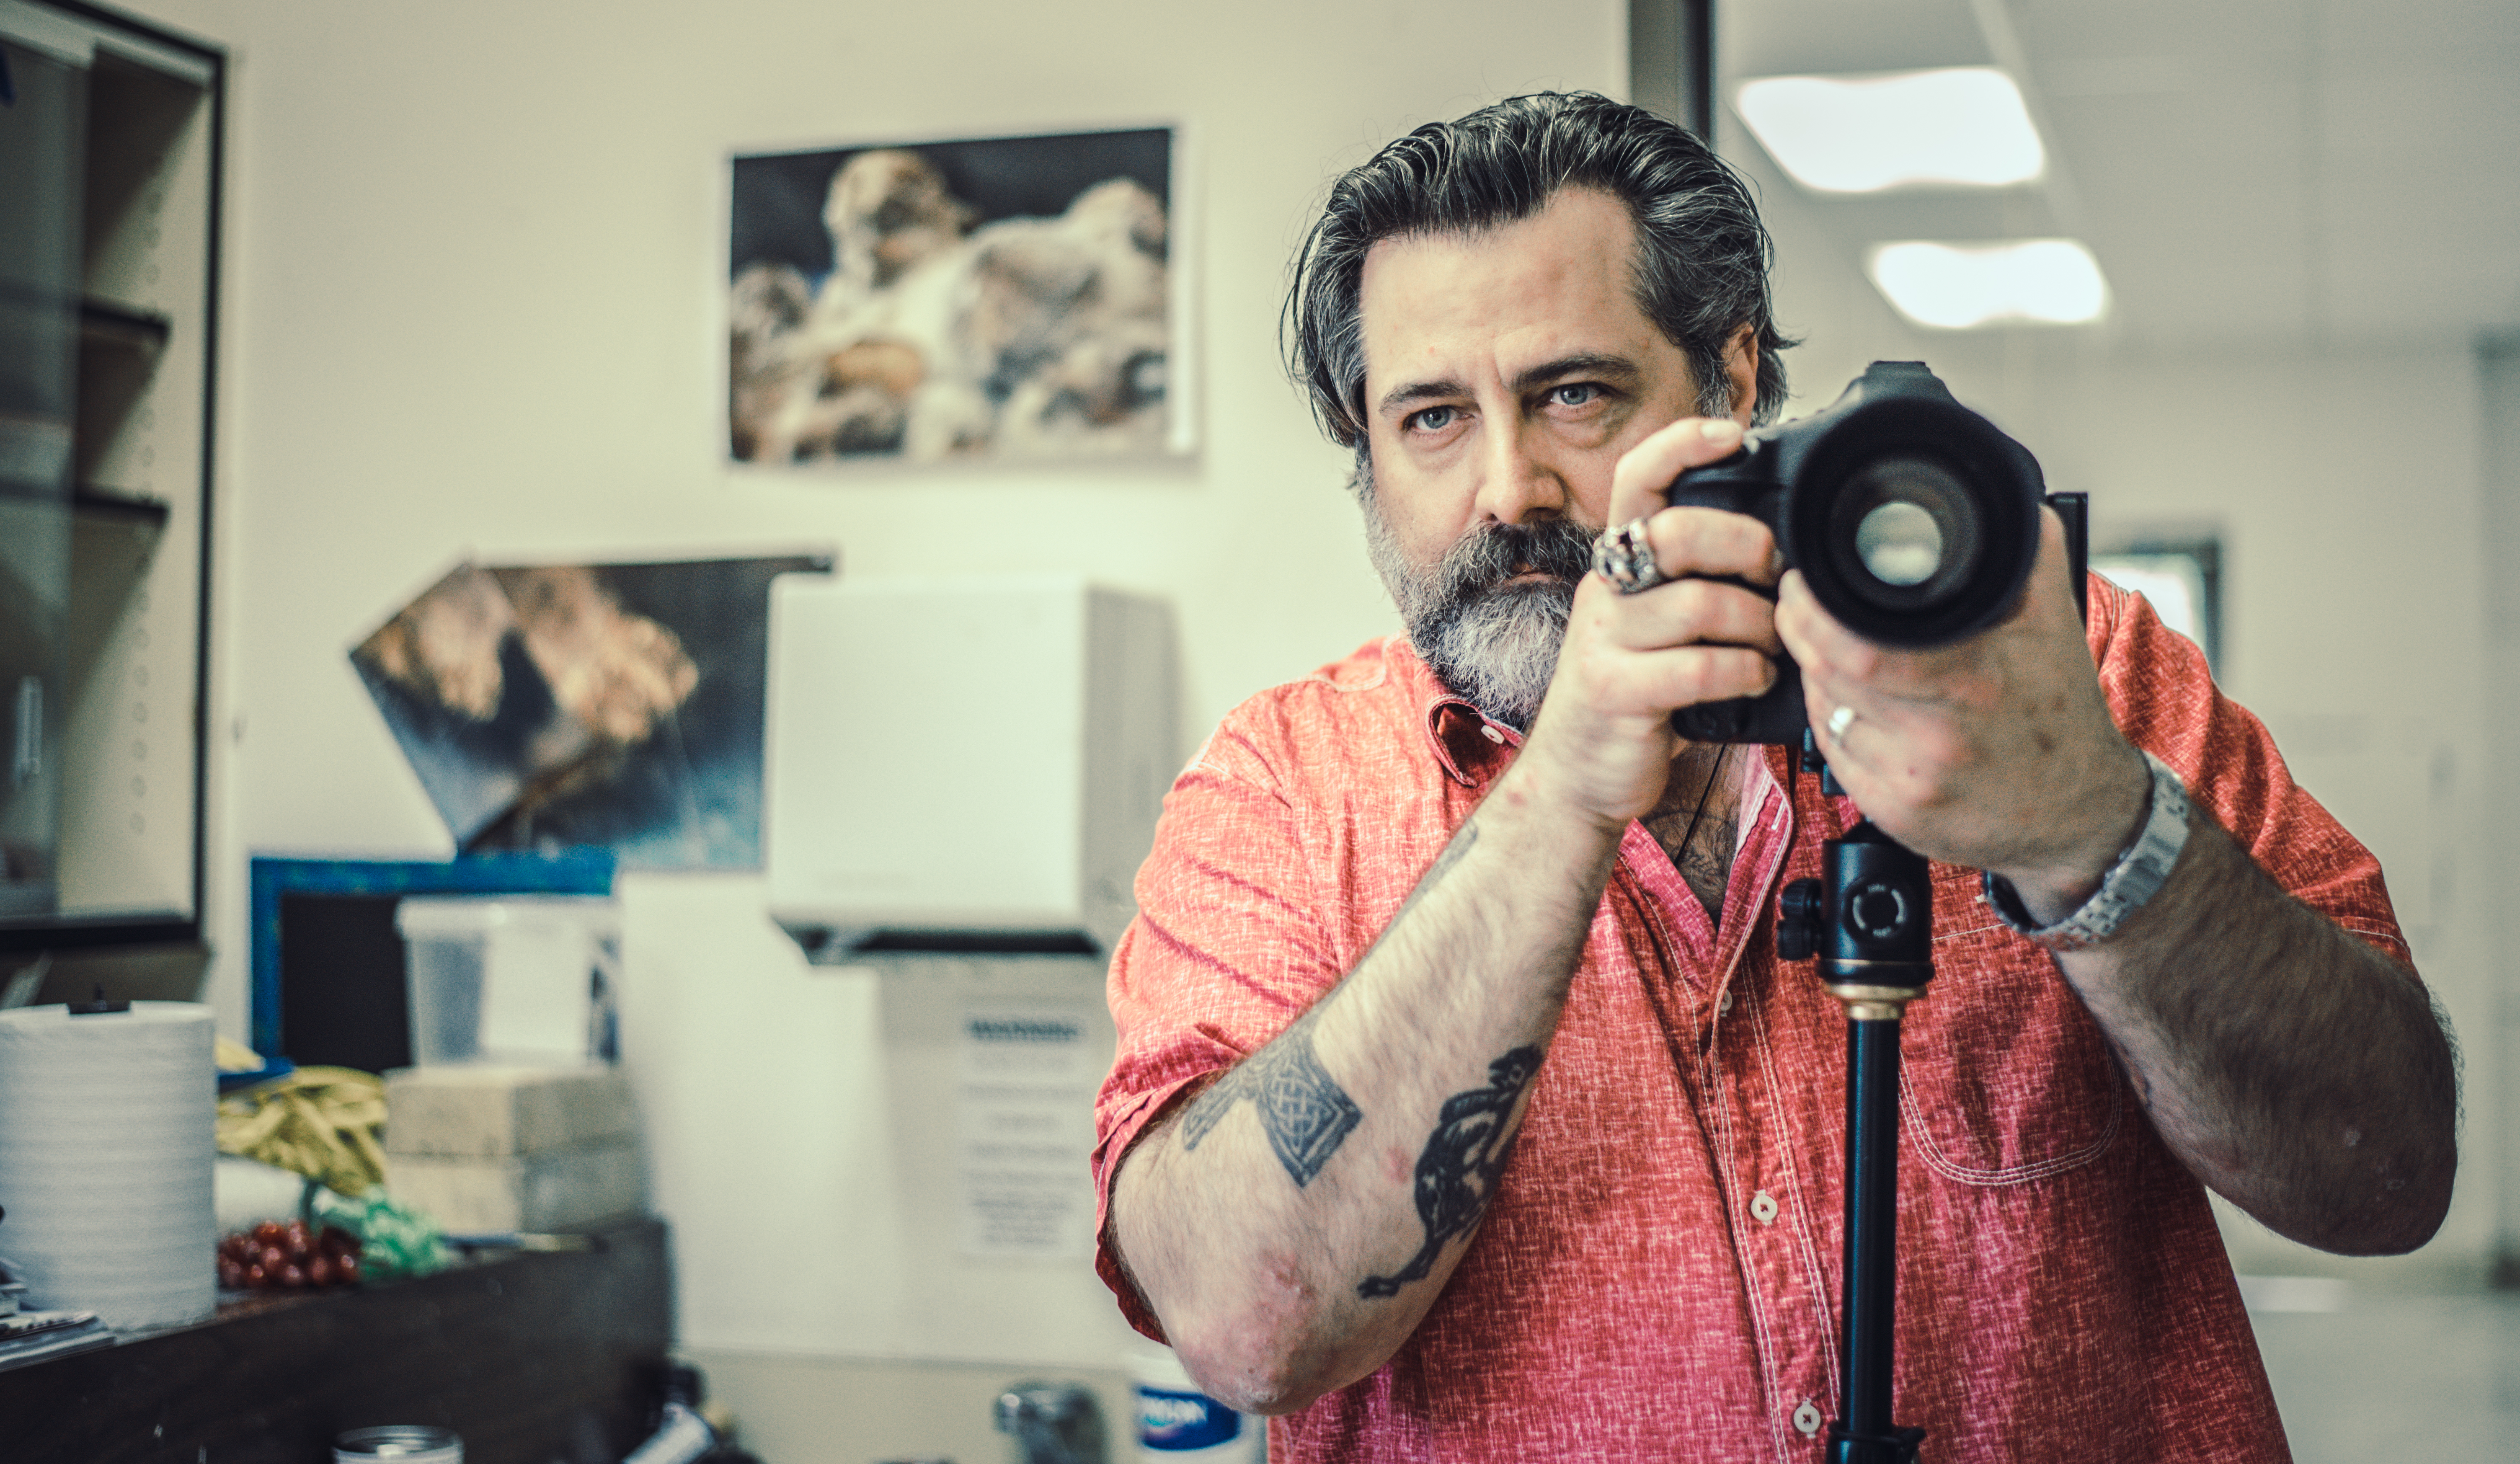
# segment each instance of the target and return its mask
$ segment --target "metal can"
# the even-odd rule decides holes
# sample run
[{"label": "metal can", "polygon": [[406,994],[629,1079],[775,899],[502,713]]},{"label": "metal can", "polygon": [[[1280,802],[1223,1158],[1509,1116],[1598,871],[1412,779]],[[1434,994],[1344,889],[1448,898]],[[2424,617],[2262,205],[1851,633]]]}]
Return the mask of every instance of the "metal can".
[{"label": "metal can", "polygon": [[1267,1458],[1265,1420],[1237,1413],[1203,1393],[1168,1349],[1147,1349],[1130,1354],[1137,1405],[1135,1459],[1141,1464],[1257,1464]]},{"label": "metal can", "polygon": [[464,1464],[463,1441],[451,1429],[423,1425],[388,1425],[349,1430],[337,1437],[334,1447],[334,1464],[377,1464],[381,1461],[391,1461],[395,1464]]}]

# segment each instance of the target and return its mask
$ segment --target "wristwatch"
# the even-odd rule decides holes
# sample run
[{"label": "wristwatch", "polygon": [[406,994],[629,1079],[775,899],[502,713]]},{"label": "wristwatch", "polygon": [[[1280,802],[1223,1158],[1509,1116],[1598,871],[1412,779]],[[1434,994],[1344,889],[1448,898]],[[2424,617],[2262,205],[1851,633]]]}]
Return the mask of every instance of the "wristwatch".
[{"label": "wristwatch", "polygon": [[2164,886],[2177,863],[2187,839],[2189,800],[2180,776],[2157,757],[2143,753],[2152,776],[2148,817],[2138,838],[2114,863],[2090,900],[2066,918],[2041,928],[2032,920],[2010,883],[1990,869],[1984,873],[1985,902],[2010,929],[2051,953],[2081,950],[2107,938]]}]

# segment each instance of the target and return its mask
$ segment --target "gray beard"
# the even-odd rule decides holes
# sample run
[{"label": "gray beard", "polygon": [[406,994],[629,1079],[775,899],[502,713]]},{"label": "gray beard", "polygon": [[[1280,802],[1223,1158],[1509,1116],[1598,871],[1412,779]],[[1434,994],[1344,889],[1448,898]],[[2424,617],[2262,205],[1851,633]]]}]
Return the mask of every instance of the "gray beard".
[{"label": "gray beard", "polygon": [[[1414,647],[1446,686],[1492,719],[1528,732],[1550,684],[1570,614],[1575,586],[1590,568],[1596,532],[1562,518],[1547,518],[1532,526],[1496,524],[1475,529],[1454,544],[1434,568],[1424,572],[1411,564],[1390,529],[1370,486],[1359,485],[1369,556],[1395,601]],[[1526,570],[1541,570],[1550,579],[1509,587],[1505,582]]]}]

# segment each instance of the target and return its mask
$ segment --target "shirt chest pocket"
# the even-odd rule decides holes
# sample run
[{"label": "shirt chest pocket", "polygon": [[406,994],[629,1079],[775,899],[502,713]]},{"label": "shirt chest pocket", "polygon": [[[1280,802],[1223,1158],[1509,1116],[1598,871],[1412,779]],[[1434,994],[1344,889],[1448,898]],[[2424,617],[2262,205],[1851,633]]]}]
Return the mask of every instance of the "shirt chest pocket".
[{"label": "shirt chest pocket", "polygon": [[2110,1148],[2129,1117],[2127,1087],[2096,1025],[2043,952],[2002,928],[1976,899],[1974,875],[1967,881],[1937,879],[1935,977],[1923,999],[1908,1007],[1902,1035],[1902,1120],[1916,1157],[1945,1180],[1978,1186],[2001,1186],[2038,1180],[2087,1165]]}]

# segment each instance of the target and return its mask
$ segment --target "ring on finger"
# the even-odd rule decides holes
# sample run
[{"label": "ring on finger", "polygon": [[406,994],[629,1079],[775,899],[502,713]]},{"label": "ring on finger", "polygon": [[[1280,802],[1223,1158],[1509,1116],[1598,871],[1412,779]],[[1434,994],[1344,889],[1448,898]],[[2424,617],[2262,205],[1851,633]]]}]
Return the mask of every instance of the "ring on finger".
[{"label": "ring on finger", "polygon": [[1640,516],[1605,533],[1595,544],[1594,569],[1622,594],[1634,595],[1655,587],[1672,579],[1659,567],[1647,531],[1647,518]]},{"label": "ring on finger", "polygon": [[1825,732],[1831,741],[1842,743],[1846,732],[1857,722],[1859,714],[1851,705],[1840,703],[1830,714],[1825,723]]}]

